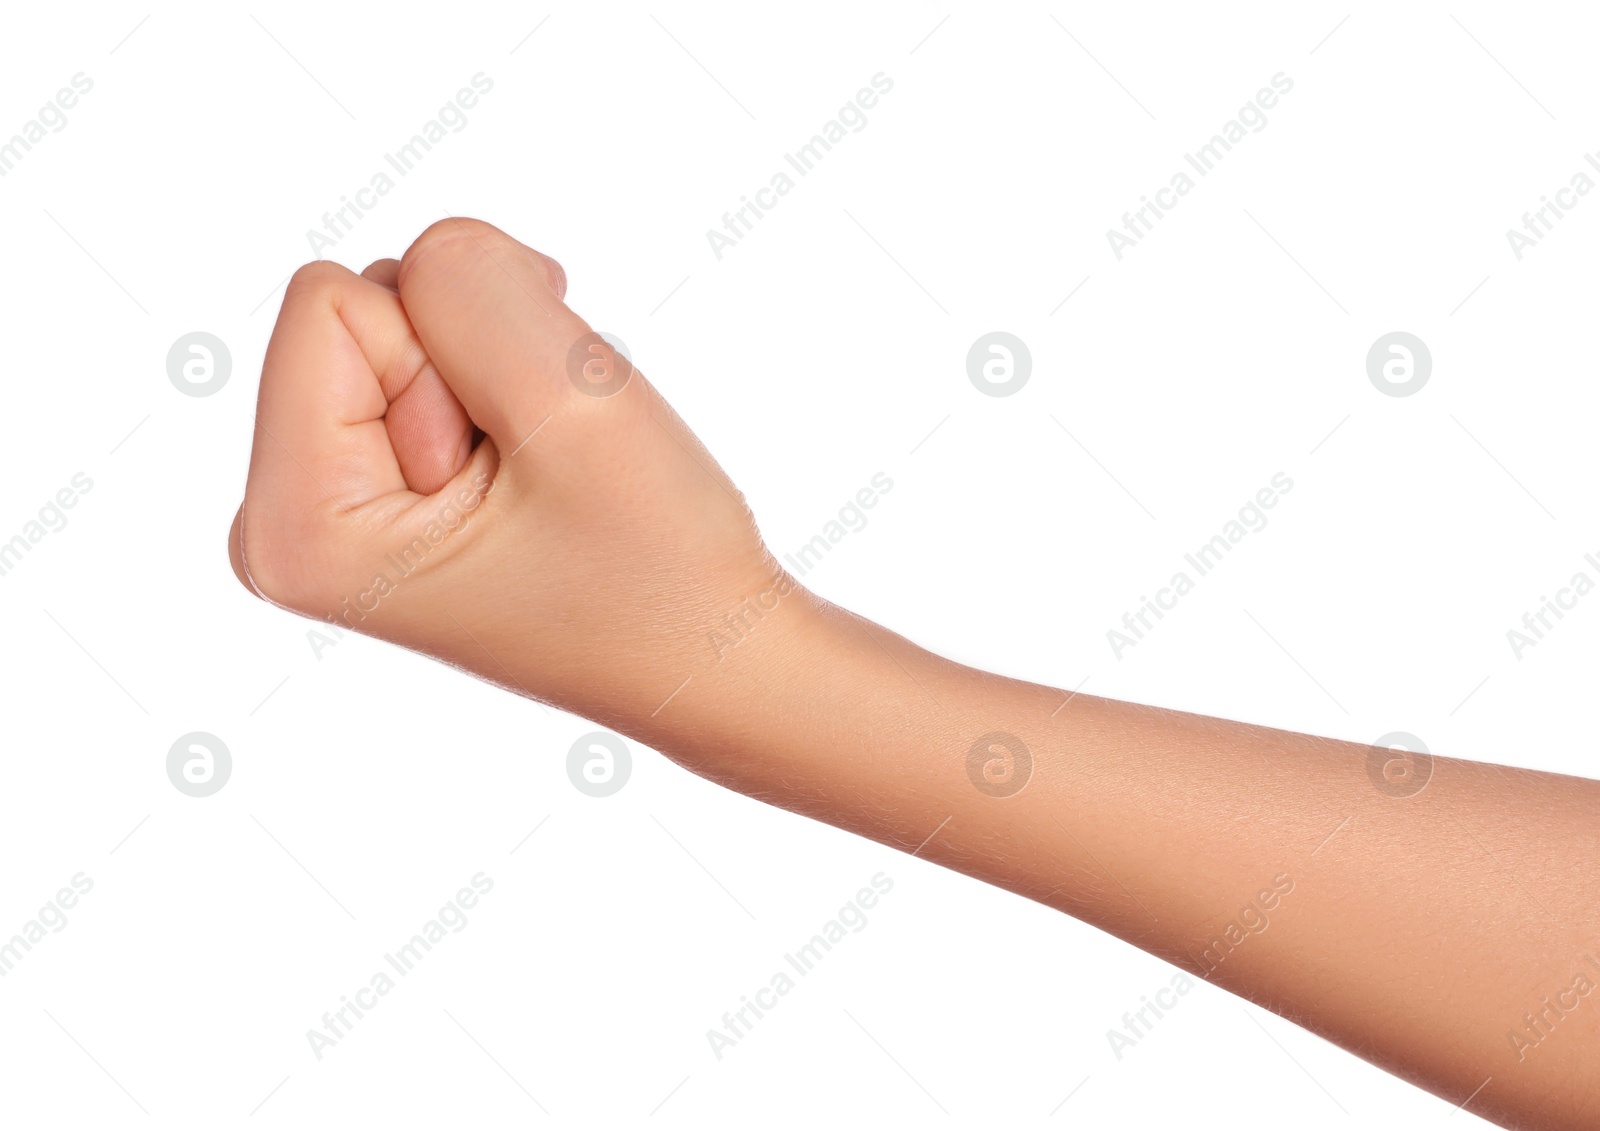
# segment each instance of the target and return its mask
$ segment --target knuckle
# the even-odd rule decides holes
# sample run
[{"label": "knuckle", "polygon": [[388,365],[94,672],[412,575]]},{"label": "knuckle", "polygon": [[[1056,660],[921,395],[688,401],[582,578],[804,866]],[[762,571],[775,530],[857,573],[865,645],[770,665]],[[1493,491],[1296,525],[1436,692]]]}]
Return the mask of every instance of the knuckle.
[{"label": "knuckle", "polygon": [[346,268],[330,261],[317,260],[303,265],[297,269],[291,277],[286,290],[286,303],[289,297],[317,299],[331,298],[339,293],[347,284],[352,275]]},{"label": "knuckle", "polygon": [[420,234],[402,258],[398,274],[402,286],[423,261],[445,270],[475,263],[486,254],[496,254],[516,246],[515,241],[486,221],[462,217],[449,217],[433,223]]}]

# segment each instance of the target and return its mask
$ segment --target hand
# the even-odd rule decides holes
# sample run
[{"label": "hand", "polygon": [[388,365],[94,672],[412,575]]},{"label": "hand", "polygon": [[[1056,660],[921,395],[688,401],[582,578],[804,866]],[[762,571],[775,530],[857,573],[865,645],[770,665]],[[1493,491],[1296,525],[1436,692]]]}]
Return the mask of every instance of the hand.
[{"label": "hand", "polygon": [[613,725],[649,715],[685,673],[715,658],[709,635],[751,596],[789,583],[763,545],[746,504],[706,450],[647,381],[564,304],[565,278],[559,265],[484,222],[451,218],[427,228],[399,261],[378,261],[359,276],[329,262],[310,263],[292,277],[266,354],[246,497],[230,539],[235,570],[250,589],[275,604],[429,654],[503,685]]}]

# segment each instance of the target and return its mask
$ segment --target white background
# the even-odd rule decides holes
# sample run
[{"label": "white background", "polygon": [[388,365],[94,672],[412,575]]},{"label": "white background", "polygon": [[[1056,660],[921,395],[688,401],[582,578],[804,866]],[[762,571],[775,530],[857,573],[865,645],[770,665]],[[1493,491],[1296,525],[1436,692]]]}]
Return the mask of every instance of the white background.
[{"label": "white background", "polygon": [[[327,255],[359,270],[447,213],[486,217],[565,263],[574,308],[618,336],[745,491],[775,551],[798,549],[880,470],[895,488],[805,583],[940,652],[998,671],[1085,691],[1367,742],[1405,729],[1436,752],[1591,775],[1596,598],[1518,659],[1505,633],[1600,551],[1591,503],[1595,203],[1586,198],[1518,262],[1504,234],[1582,168],[1597,131],[1593,33],[1576,6],[1068,5],[423,6],[30,5],[5,14],[0,138],[18,129],[78,71],[94,88],[0,183],[6,361],[0,542],[82,471],[94,487],[0,584],[8,658],[5,777],[0,799],[0,936],[10,937],[78,871],[94,890],[0,982],[0,1108],[17,1127],[417,1126],[922,1124],[1135,1126],[1266,1121],[1312,1128],[1472,1126],[1474,1118],[1211,986],[1201,986],[1119,1061],[1105,1033],[1171,978],[1171,968],[1066,917],[893,851],[721,791],[642,749],[621,792],[594,800],[567,781],[566,750],[591,726],[384,645],[351,636],[317,656],[302,622],[247,596],[228,569],[224,538],[242,491],[259,363],[287,274],[312,255],[306,236],[478,71],[495,85],[452,133]],[[895,887],[853,934],[719,1062],[704,1036],[880,870]],[[1139,646],[1116,658],[1105,634],[1281,470],[1295,489]],[[454,933],[319,1062],[305,1037],[478,871],[495,887]],[[879,71],[894,91],[720,262],[705,237]],[[1121,262],[1105,237],[1279,71],[1294,90]],[[982,396],[964,372],[973,339],[1000,328],[1029,343],[1034,372],[1016,396]],[[167,781],[168,746],[197,729],[225,740],[235,768],[220,793],[194,800]],[[1391,398],[1367,380],[1368,346],[1394,329],[1427,341],[1434,372],[1420,394]],[[228,343],[234,372],[216,396],[186,397],[166,377],[168,346],[197,329]]]}]

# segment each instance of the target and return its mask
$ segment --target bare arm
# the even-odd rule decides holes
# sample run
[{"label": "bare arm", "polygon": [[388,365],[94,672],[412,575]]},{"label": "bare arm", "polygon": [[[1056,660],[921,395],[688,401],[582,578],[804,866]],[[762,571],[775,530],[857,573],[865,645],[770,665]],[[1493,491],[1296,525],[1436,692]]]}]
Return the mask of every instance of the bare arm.
[{"label": "bare arm", "polygon": [[252,591],[289,608],[393,641],[635,737],[723,785],[881,841],[1063,910],[1280,1014],[1457,1104],[1510,1126],[1559,1129],[1600,1126],[1600,880],[1600,783],[1438,758],[1422,788],[1384,774],[1388,751],[1051,690],[959,666],[805,592],[774,564],[738,492],[656,391],[567,307],[561,269],[487,224],[455,220],[430,227],[401,261],[379,261],[359,277],[328,263],[303,270],[289,286],[266,359],[249,484],[230,542],[235,568]]},{"label": "bare arm", "polygon": [[1591,866],[1600,848],[1600,782],[1441,758],[1408,780],[1384,765],[1408,761],[1391,751],[1079,695],[988,675],[939,658],[873,624],[799,594],[758,624],[729,660],[737,669],[721,682],[700,674],[658,717],[615,721],[694,769],[736,789],[927,858],[1065,911],[1287,1018],[1458,1105],[1512,1127],[1580,1128],[1600,1121],[1600,972],[1600,886]]}]

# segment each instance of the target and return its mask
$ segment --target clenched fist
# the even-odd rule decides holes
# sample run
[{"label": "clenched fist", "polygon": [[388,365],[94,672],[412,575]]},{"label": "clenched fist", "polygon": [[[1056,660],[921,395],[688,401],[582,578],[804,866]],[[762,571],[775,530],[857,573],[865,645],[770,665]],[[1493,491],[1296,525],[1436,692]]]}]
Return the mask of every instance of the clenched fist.
[{"label": "clenched fist", "polygon": [[254,592],[277,605],[429,654],[503,685],[621,728],[646,717],[708,658],[707,636],[754,594],[793,588],[763,545],[744,501],[706,450],[642,375],[564,304],[565,276],[560,265],[480,220],[446,219],[425,230],[400,261],[380,260],[358,276],[330,262],[308,264],[291,281],[266,355],[246,494],[230,540],[235,571]]}]

